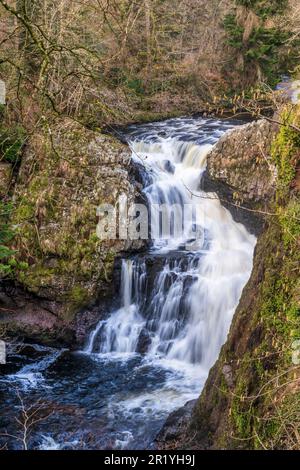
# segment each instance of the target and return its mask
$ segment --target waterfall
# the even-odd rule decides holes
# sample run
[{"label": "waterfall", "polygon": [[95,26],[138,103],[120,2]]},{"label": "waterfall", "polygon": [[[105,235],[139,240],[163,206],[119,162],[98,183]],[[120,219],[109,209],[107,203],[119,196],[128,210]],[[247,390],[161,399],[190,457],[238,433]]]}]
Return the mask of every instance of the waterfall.
[{"label": "waterfall", "polygon": [[249,234],[243,225],[236,223],[214,194],[202,192],[200,183],[206,166],[207,153],[223,134],[239,124],[232,121],[197,118],[179,118],[161,122],[127,127],[123,134],[131,147],[138,181],[142,183],[144,200],[148,200],[151,241],[143,252],[133,254],[121,260],[119,292],[105,315],[101,304],[101,319],[89,336],[85,351],[68,351],[45,348],[29,347],[29,357],[18,351],[10,360],[10,375],[0,377],[0,394],[3,399],[1,431],[6,441],[6,434],[18,435],[19,427],[15,420],[16,410],[20,409],[20,398],[16,391],[16,380],[27,403],[46,402],[50,411],[49,419],[41,420],[30,436],[30,448],[49,449],[153,449],[155,438],[169,414],[198,397],[207,378],[209,370],[217,358],[228,333],[232,318],[242,292],[251,272],[255,237]]},{"label": "waterfall", "polygon": [[[210,125],[207,120],[203,120],[196,130],[191,126],[190,140],[184,138],[183,129],[171,129],[170,135],[163,135],[149,126],[144,134],[129,136],[132,152],[132,158],[143,164],[146,175],[144,191],[150,207],[163,204],[172,223],[173,237],[167,238],[159,214],[152,213],[152,229],[155,234],[150,252],[145,255],[137,255],[122,262],[121,289],[122,299],[120,308],[111,314],[107,320],[100,322],[90,338],[87,351],[108,354],[138,353],[142,350],[150,358],[164,359],[176,363],[199,365],[208,372],[218,356],[221,346],[225,342],[233,315],[245,284],[249,277],[252,267],[253,252],[256,240],[242,225],[235,222],[228,210],[223,207],[215,194],[200,191],[200,181],[206,166],[206,157],[213,144],[232,126],[214,122]],[[182,228],[180,220],[175,213],[188,204],[197,206],[201,213],[201,237],[191,240],[195,220],[187,220]]]}]

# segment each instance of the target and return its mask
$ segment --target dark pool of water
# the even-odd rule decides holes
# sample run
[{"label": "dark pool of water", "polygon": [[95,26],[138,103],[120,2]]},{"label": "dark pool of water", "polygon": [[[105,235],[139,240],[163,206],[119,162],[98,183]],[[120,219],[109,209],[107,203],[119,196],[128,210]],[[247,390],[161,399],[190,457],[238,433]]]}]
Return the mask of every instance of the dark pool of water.
[{"label": "dark pool of water", "polygon": [[51,350],[39,359],[18,355],[11,355],[7,366],[13,374],[0,376],[0,434],[13,434],[15,438],[4,435],[0,436],[1,447],[6,444],[9,449],[22,449],[23,443],[17,439],[23,436],[22,425],[15,420],[23,421],[21,400],[26,410],[35,413],[33,420],[41,420],[33,425],[28,440],[28,446],[32,449],[140,449],[151,448],[156,435],[163,424],[170,411],[180,405],[185,394],[187,400],[194,397],[200,384],[193,390],[189,389],[189,381],[187,377],[186,389],[183,385],[183,376],[188,372],[171,369],[168,364],[151,361],[138,354],[121,357],[89,356],[82,353],[62,352],[60,357],[51,364],[51,359],[59,353]]}]

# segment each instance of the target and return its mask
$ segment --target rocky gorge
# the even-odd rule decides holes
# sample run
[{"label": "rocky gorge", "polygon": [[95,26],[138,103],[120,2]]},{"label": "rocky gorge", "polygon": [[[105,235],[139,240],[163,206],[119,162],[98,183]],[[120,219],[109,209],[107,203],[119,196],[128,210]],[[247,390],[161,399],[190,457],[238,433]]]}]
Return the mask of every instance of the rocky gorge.
[{"label": "rocky gorge", "polygon": [[[64,346],[75,350],[85,344],[89,333],[101,319],[107,318],[107,313],[117,301],[121,287],[120,257],[144,256],[145,243],[118,240],[100,241],[95,232],[97,223],[96,208],[103,199],[115,206],[121,193],[125,193],[130,201],[141,201],[142,175],[139,160],[131,161],[129,149],[113,137],[84,130],[70,121],[64,121],[51,131],[49,147],[40,147],[40,136],[36,136],[26,147],[15,189],[15,199],[21,202],[13,217],[19,232],[14,241],[17,251],[28,263],[27,270],[21,270],[16,283],[4,282],[1,291],[2,308],[1,323],[7,335],[52,346]],[[238,126],[228,130],[207,153],[207,166],[201,186],[212,195],[217,194],[236,222],[242,223],[259,238],[255,254],[253,274],[244,290],[231,327],[230,334],[217,363],[211,371],[199,402],[193,400],[183,408],[172,413],[156,438],[158,448],[199,448],[231,446],[220,442],[224,427],[228,428],[224,397],[216,397],[215,392],[223,385],[234,391],[240,372],[233,367],[234,359],[227,359],[227,354],[248,357],[248,347],[264,336],[262,327],[257,334],[257,321],[253,316],[257,312],[253,298],[256,294],[268,253],[275,249],[270,243],[274,228],[268,217],[278,186],[280,172],[274,159],[274,150],[280,129],[265,119]],[[157,281],[157,277],[165,262],[163,257],[156,260],[151,256],[145,258],[147,285],[144,295],[151,296]],[[151,344],[150,333],[142,329],[136,350],[145,357]],[[46,180],[51,187],[51,191],[40,192],[40,184]],[[59,172],[56,163],[57,156],[62,156]],[[33,162],[38,153],[39,165],[35,168]],[[75,191],[80,180],[80,193]],[[75,159],[77,170],[72,169]],[[247,376],[253,377],[248,370]],[[67,133],[61,133],[62,127]]]},{"label": "rocky gorge", "polygon": [[[22,260],[28,263],[26,271],[20,270],[16,285],[4,282],[2,289],[2,310],[0,321],[7,332],[52,344],[56,342],[69,345],[87,333],[96,320],[84,310],[100,299],[104,303],[118,293],[114,290],[115,278],[113,274],[115,263],[122,253],[129,253],[143,249],[144,241],[110,240],[100,242],[96,234],[97,217],[95,209],[104,201],[115,206],[121,193],[127,195],[129,203],[141,199],[138,171],[138,163],[132,163],[129,148],[114,137],[89,131],[70,121],[57,121],[54,129],[46,129],[44,134],[35,135],[27,144],[14,193],[14,198],[18,207],[12,218],[12,222],[17,228],[17,235],[13,246]],[[203,189],[216,192],[232,214],[235,220],[244,223],[255,235],[262,230],[263,217],[254,209],[266,209],[275,192],[276,166],[269,161],[272,141],[276,133],[276,127],[265,120],[246,124],[225,134],[208,155],[206,175],[202,183]],[[57,167],[57,158],[61,163]]]},{"label": "rocky gorge", "polygon": [[[299,330],[299,195],[300,115],[297,91],[297,70],[299,13],[297,0],[176,1],[114,2],[73,2],[42,0],[23,2],[0,2],[3,22],[0,37],[6,55],[1,63],[0,155],[0,344],[7,343],[7,364],[0,364],[0,448],[46,450],[84,449],[237,450],[300,449]],[[120,213],[120,195],[126,195],[128,204],[141,203],[148,208],[163,204],[174,236],[164,239],[163,214],[151,215],[150,241],[116,236],[100,239],[96,230],[99,219],[98,207],[105,203]],[[37,423],[33,422],[31,435],[24,437],[19,427],[27,408],[37,410]],[[177,221],[184,206],[200,207],[201,220]]]}]

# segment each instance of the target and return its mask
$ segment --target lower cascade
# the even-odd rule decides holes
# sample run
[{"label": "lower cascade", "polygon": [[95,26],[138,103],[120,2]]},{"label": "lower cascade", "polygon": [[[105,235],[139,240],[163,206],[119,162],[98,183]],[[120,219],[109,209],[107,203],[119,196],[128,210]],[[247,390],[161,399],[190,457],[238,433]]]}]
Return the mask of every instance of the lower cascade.
[{"label": "lower cascade", "polygon": [[[235,222],[229,211],[222,206],[217,195],[201,191],[201,179],[205,170],[207,154],[220,137],[240,122],[198,118],[178,118],[158,123],[130,126],[123,133],[132,150],[132,158],[140,173],[145,198],[149,208],[162,206],[170,223],[170,237],[159,213],[151,210],[151,244],[147,251],[126,257],[121,262],[120,296],[117,308],[103,316],[90,335],[84,350],[74,353],[63,352],[57,355],[53,350],[39,352],[43,357],[28,364],[21,363],[4,382],[0,380],[0,390],[6,402],[5,412],[13,423],[17,401],[9,389],[17,382],[24,395],[47,403],[47,421],[41,421],[32,437],[32,447],[40,449],[149,449],[170,412],[183,406],[187,401],[197,398],[226,338],[243,289],[250,276],[256,238],[248,232],[244,226]],[[200,217],[180,218],[186,206],[193,215],[196,208]],[[7,429],[12,434],[16,433],[14,427]]]}]

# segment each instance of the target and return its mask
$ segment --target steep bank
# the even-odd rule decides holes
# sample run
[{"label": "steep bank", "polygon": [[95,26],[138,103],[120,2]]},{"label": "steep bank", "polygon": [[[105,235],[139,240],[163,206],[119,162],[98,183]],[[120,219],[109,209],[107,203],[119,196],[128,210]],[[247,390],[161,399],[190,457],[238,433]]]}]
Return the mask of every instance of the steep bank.
[{"label": "steep bank", "polygon": [[290,126],[297,126],[299,121],[299,109],[293,110],[289,109],[282,113],[283,123],[272,145],[271,158],[277,169],[276,196],[268,205],[270,214],[266,219],[265,229],[259,239],[255,252],[253,272],[243,294],[235,314],[228,338],[215,365],[212,369],[201,396],[192,411],[190,406],[183,415],[173,414],[158,437],[158,445],[162,447],[202,449],[299,449],[300,377],[299,359],[300,317],[299,288],[299,238],[300,234],[299,177],[299,165],[300,145],[299,132]]},{"label": "steep bank", "polygon": [[96,210],[101,203],[116,205],[120,194],[127,194],[129,204],[135,200],[138,189],[134,186],[130,172],[130,150],[114,138],[90,131],[70,119],[58,119],[50,125],[47,123],[30,137],[27,142],[13,196],[15,210],[11,214],[11,222],[15,232],[12,248],[16,251],[16,262],[26,263],[24,269],[15,268],[16,287],[12,287],[11,282],[3,281],[0,321],[7,332],[43,341],[74,341],[75,328],[74,321],[77,313],[97,300],[114,294],[112,275],[115,258],[121,252],[140,248],[141,244],[118,240],[100,241],[96,234],[97,217]]}]

